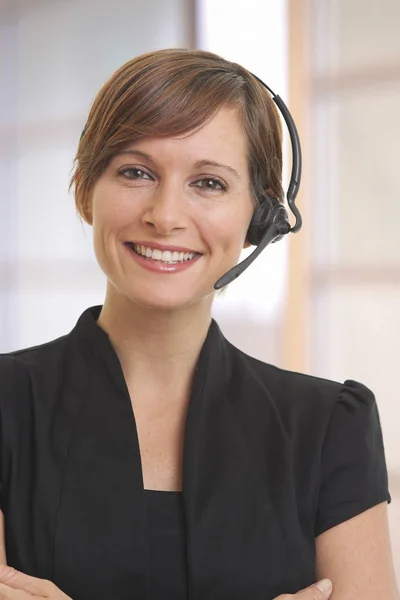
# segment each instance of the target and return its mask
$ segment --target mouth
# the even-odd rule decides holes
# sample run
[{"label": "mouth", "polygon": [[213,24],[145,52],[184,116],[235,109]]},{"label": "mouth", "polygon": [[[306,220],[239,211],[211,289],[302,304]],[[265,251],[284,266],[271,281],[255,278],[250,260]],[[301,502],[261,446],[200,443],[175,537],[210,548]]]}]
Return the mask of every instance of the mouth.
[{"label": "mouth", "polygon": [[192,260],[196,257],[200,256],[200,253],[194,252],[182,252],[174,250],[161,250],[157,248],[152,248],[135,243],[127,242],[126,244],[131,250],[142,258],[149,260],[171,265],[183,263]]}]

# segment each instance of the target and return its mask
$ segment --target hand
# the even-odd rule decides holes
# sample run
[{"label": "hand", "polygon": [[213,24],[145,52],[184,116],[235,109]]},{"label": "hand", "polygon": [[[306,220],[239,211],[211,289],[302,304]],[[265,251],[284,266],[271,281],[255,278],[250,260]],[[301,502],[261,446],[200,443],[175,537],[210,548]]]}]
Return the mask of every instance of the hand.
[{"label": "hand", "polygon": [[54,584],[50,581],[33,577],[18,571],[11,567],[4,565],[0,565],[0,600],[41,600],[45,599],[52,600],[72,600]]},{"label": "hand", "polygon": [[304,589],[295,594],[283,594],[273,600],[288,600],[291,598],[296,598],[299,600],[326,600],[330,598],[332,591],[332,584],[329,579],[324,579],[311,586]]}]

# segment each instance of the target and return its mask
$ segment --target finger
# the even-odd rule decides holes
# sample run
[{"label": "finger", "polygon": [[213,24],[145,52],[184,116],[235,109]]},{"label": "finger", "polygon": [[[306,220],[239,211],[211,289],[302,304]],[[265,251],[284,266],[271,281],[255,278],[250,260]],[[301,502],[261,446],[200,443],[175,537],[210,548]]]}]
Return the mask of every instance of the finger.
[{"label": "finger", "polygon": [[328,579],[324,579],[297,593],[294,597],[300,600],[327,600],[331,596],[332,590],[332,582]]},{"label": "finger", "polygon": [[44,597],[42,596],[33,595],[28,592],[22,590],[14,589],[4,584],[0,583],[0,600],[43,600]]},{"label": "finger", "polygon": [[42,597],[48,597],[53,591],[55,587],[53,583],[47,580],[36,578],[25,574],[7,565],[0,565],[0,583],[6,585],[6,586],[15,590],[21,590],[28,593],[28,594],[35,595]]},{"label": "finger", "polygon": [[290,600],[291,598],[299,600],[327,600],[331,596],[332,590],[332,584],[330,580],[324,579],[302,590],[295,594],[284,594],[277,597],[273,600]]}]

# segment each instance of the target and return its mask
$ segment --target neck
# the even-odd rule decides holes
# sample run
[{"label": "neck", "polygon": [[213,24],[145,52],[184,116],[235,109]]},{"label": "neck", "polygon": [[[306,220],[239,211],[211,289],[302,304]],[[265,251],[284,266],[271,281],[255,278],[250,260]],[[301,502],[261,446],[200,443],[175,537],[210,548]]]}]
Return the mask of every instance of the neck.
[{"label": "neck", "polygon": [[183,390],[190,389],[191,381],[201,349],[207,335],[211,320],[211,306],[212,298],[207,298],[202,302],[177,310],[158,310],[134,304],[125,297],[108,290],[98,321],[99,326],[107,332],[118,356],[129,388],[129,382],[146,381],[151,383],[155,389],[175,389],[179,386]]}]

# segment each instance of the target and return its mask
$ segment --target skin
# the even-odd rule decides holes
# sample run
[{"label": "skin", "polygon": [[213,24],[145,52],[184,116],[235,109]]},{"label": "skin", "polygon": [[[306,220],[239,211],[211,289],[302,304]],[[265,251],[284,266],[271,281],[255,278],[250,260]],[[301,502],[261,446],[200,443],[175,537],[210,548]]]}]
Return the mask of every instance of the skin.
[{"label": "skin", "polygon": [[333,600],[400,600],[396,580],[391,548],[387,503],[385,502],[370,509],[361,514],[330,529],[318,536],[316,540],[316,572],[318,578],[330,577],[334,586]]},{"label": "skin", "polygon": [[[191,135],[180,138],[147,138],[128,146],[131,153],[115,157],[96,183],[91,196],[91,219],[96,257],[107,278],[107,292],[99,323],[108,333],[121,362],[129,390],[135,388],[135,410],[142,456],[145,487],[156,489],[179,489],[180,481],[176,468],[169,472],[162,460],[155,471],[151,469],[154,459],[151,449],[156,448],[178,464],[184,412],[188,399],[193,372],[210,323],[215,281],[238,261],[241,250],[246,246],[246,234],[253,210],[248,171],[244,132],[235,109],[224,108],[204,127]],[[316,541],[317,574],[319,579],[331,578],[334,592],[324,593],[315,585],[292,595],[279,595],[279,600],[295,597],[304,600],[322,600],[330,597],[336,600],[398,600],[390,549],[386,504],[378,506],[321,534]],[[186,271],[167,275],[147,271],[133,260],[123,243],[135,240],[182,246],[202,254],[201,258]],[[31,599],[68,600],[67,596],[51,582],[28,576],[9,567],[0,565],[0,599]],[[150,429],[162,430],[177,441],[171,445],[160,437],[146,438],[143,432]],[[6,564],[3,518],[0,511],[0,563]],[[228,169],[211,165],[199,167],[195,164],[205,160],[226,164],[236,171],[237,176]],[[164,414],[180,414],[179,421],[171,425]],[[211,178],[217,179],[228,189],[224,190],[214,183],[206,183]]]}]

